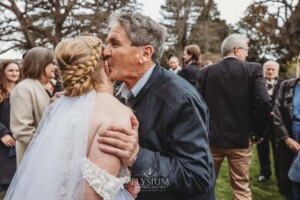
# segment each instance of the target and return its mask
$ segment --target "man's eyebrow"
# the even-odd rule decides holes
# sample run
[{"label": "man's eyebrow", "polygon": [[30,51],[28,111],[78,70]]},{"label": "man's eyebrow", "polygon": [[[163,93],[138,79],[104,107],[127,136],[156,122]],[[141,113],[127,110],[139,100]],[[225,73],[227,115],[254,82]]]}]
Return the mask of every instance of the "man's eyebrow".
[{"label": "man's eyebrow", "polygon": [[107,44],[109,42],[119,41],[117,37],[118,36],[112,36],[106,40]]}]

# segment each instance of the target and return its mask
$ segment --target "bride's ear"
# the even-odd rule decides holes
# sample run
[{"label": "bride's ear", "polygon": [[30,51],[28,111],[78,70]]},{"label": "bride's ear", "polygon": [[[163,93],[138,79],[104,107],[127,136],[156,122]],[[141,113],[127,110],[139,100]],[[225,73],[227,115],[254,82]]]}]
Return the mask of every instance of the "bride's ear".
[{"label": "bride's ear", "polygon": [[105,60],[103,66],[104,70],[107,75],[108,77],[109,75],[109,69],[107,60]]},{"label": "bride's ear", "polygon": [[140,64],[150,61],[152,58],[152,57],[154,50],[153,46],[149,45],[147,45],[143,47],[140,59],[139,62],[140,60]]},{"label": "bride's ear", "polygon": [[108,89],[110,93],[113,93],[113,89],[115,82],[116,81],[111,81],[109,75],[109,70],[106,66],[105,64],[101,69],[101,74],[99,78],[100,78],[99,86],[103,88],[104,88]]}]

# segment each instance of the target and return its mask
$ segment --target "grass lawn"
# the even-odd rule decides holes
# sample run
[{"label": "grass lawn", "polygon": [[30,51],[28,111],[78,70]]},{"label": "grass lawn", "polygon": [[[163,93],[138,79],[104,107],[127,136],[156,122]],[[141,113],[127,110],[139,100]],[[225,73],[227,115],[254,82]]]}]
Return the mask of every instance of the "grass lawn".
[{"label": "grass lawn", "polygon": [[[255,144],[252,159],[252,163],[250,173],[250,186],[252,193],[253,200],[282,200],[285,198],[279,194],[278,189],[276,185],[276,179],[274,173],[271,177],[271,179],[263,183],[258,182],[257,179],[260,172],[260,169],[259,162],[256,149],[256,145]],[[231,190],[229,177],[228,174],[228,169],[227,160],[224,160],[220,171],[219,177],[217,181],[216,190],[217,199],[220,200],[231,200],[233,199],[233,195]],[[273,166],[272,169],[272,174],[273,172],[274,170]]]},{"label": "grass lawn", "polygon": [[[276,180],[274,174],[272,174],[271,179],[264,183],[257,182],[257,178],[260,170],[258,158],[256,150],[256,146],[254,147],[253,156],[251,169],[250,176],[250,183],[253,199],[254,200],[281,200],[285,199],[279,194],[278,189],[276,185]],[[228,173],[227,163],[225,159],[222,165],[218,180],[217,181],[216,190],[217,200],[232,200],[233,196],[231,191],[229,178]],[[0,196],[0,200],[3,200],[3,196]]]}]

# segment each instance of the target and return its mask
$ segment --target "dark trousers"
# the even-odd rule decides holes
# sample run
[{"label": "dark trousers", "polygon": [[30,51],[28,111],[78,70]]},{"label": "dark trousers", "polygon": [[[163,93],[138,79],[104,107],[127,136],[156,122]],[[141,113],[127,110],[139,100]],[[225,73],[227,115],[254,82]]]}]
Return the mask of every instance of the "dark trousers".
[{"label": "dark trousers", "polygon": [[292,182],[293,192],[293,200],[300,200],[300,183],[296,182]]},{"label": "dark trousers", "polygon": [[276,178],[280,177],[279,176],[278,167],[278,162],[275,152],[276,154],[276,145],[274,135],[273,133],[268,133],[264,139],[261,143],[257,144],[257,148],[260,165],[260,174],[263,175],[268,178],[269,177],[271,176],[271,171],[270,152],[270,143],[271,141],[272,150],[274,161],[274,168]]}]

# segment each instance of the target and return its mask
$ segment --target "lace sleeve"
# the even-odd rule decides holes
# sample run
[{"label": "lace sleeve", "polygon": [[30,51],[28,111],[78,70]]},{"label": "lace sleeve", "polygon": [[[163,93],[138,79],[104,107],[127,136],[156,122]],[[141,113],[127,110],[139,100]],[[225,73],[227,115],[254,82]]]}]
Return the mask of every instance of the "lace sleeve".
[{"label": "lace sleeve", "polygon": [[125,183],[127,183],[130,181],[130,177],[129,172],[125,167],[122,167],[117,178],[116,176],[110,174],[106,171],[101,169],[96,165],[86,158],[85,158],[83,159],[82,160],[81,169],[83,176],[83,177],[96,192],[105,200],[113,200],[115,196]]}]

